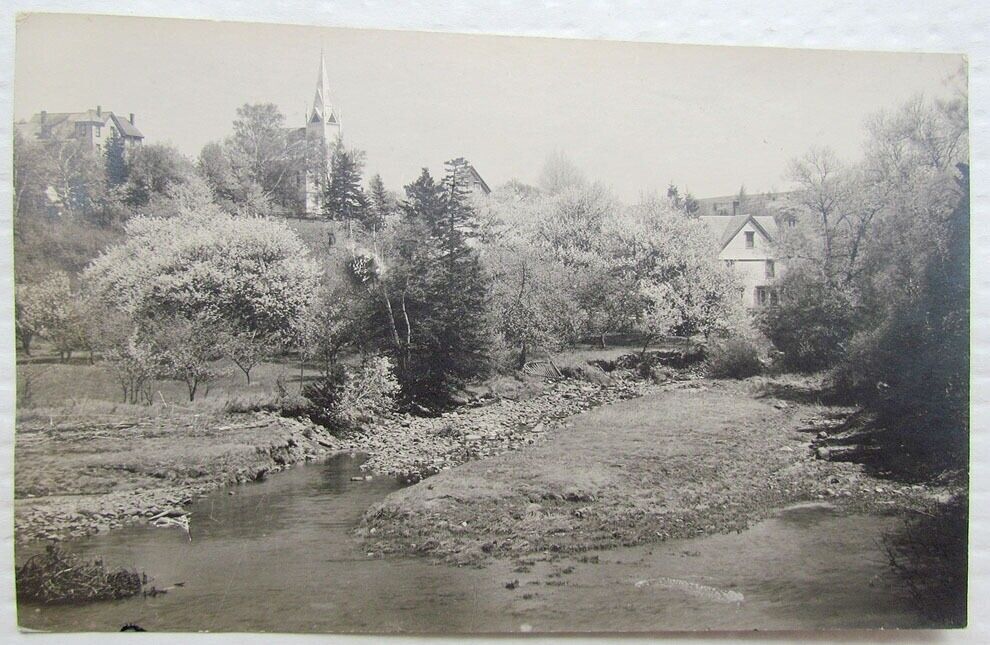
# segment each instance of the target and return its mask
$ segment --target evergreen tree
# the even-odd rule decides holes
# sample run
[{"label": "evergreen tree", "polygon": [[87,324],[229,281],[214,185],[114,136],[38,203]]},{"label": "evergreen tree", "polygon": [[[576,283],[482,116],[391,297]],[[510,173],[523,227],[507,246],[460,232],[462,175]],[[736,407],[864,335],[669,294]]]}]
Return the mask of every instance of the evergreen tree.
[{"label": "evergreen tree", "polygon": [[375,232],[382,230],[387,220],[394,213],[394,204],[393,199],[386,189],[380,175],[376,173],[369,182],[369,197],[364,224],[370,231]]},{"label": "evergreen tree", "polygon": [[379,299],[376,315],[384,337],[395,354],[398,376],[406,396],[411,400],[431,407],[447,405],[453,394],[471,379],[480,375],[488,365],[489,328],[488,323],[488,283],[477,251],[468,243],[477,228],[477,217],[470,203],[465,173],[467,165],[462,159],[449,162],[444,180],[439,186],[425,168],[415,183],[406,186],[406,199],[401,206],[403,218],[395,234],[396,255],[383,285],[375,292]]},{"label": "evergreen tree", "polygon": [[348,150],[344,147],[342,140],[338,139],[332,151],[330,167],[330,177],[324,192],[323,214],[327,219],[351,223],[355,221],[362,222],[369,203],[361,186],[362,156],[358,151]]},{"label": "evergreen tree", "polygon": [[108,186],[112,188],[126,183],[128,173],[125,158],[125,143],[123,138],[118,134],[116,130],[111,128],[111,133],[105,147],[105,166],[107,182]]},{"label": "evergreen tree", "polygon": [[683,209],[688,216],[696,217],[699,215],[700,205],[696,199],[695,199],[690,191],[686,191],[683,201]]}]

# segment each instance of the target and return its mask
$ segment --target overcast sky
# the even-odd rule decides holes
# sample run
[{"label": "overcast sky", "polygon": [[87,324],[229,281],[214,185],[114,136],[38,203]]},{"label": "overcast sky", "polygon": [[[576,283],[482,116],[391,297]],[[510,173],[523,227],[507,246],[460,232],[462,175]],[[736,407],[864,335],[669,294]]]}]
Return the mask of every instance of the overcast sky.
[{"label": "overcast sky", "polygon": [[98,106],[125,115],[133,111],[147,142],[169,142],[193,157],[206,142],[228,136],[237,106],[247,102],[276,102],[290,125],[303,125],[314,94],[321,47],[325,50],[333,101],[342,115],[346,143],[367,152],[367,175],[378,172],[394,190],[414,179],[423,165],[439,172],[445,159],[464,155],[493,186],[512,178],[534,183],[548,154],[560,150],[589,176],[613,186],[621,198],[631,202],[644,192],[663,190],[672,181],[701,197],[732,194],[743,184],[749,193],[787,186],[782,177],[788,160],[815,145],[830,145],[846,160],[858,157],[865,119],[880,108],[893,108],[916,93],[947,94],[945,80],[963,63],[959,55],[877,53],[647,44],[600,41],[477,36],[160,19],[34,14],[20,17],[17,29],[14,105],[15,120],[39,111],[80,111]]}]

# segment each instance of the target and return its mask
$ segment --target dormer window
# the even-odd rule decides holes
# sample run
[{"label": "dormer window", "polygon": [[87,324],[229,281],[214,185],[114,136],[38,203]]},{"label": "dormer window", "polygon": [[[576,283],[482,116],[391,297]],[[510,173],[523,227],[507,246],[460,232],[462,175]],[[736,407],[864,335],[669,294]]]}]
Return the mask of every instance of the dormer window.
[{"label": "dormer window", "polygon": [[745,234],[745,248],[750,249],[754,249],[754,241],[755,233],[751,231],[747,231]]}]

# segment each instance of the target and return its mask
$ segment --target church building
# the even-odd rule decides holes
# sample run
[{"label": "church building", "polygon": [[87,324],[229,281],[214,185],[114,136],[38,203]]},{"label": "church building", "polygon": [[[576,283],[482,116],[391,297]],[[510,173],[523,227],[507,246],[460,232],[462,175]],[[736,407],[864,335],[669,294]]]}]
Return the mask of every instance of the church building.
[{"label": "church building", "polygon": [[305,127],[292,129],[289,140],[305,146],[305,167],[299,169],[295,178],[297,188],[298,202],[301,213],[307,216],[319,216],[321,211],[323,195],[327,180],[331,151],[341,134],[341,123],[339,111],[332,104],[324,54],[321,52],[320,63],[315,96]]},{"label": "church building", "polygon": [[[325,59],[322,50],[314,100],[304,127],[289,129],[288,136],[290,146],[303,146],[305,163],[295,173],[295,209],[301,217],[321,217],[324,193],[328,179],[332,150],[342,134],[341,112],[332,103]],[[471,191],[480,196],[488,195],[491,191],[488,185],[475,168],[469,164],[469,179]]]}]

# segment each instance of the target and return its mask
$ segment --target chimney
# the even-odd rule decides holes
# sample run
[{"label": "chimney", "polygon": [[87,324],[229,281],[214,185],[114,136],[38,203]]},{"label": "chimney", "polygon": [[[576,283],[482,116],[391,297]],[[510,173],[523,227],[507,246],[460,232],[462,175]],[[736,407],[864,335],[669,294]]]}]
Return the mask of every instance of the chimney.
[{"label": "chimney", "polygon": [[737,200],[733,200],[732,204],[733,208],[733,216],[737,216],[739,207],[740,204],[738,198]]},{"label": "chimney", "polygon": [[129,121],[133,126],[135,123],[135,115],[134,113],[130,113],[129,116]]},{"label": "chimney", "polygon": [[98,117],[102,116],[102,110],[100,105],[97,105],[96,112],[96,113]]},{"label": "chimney", "polygon": [[45,124],[47,120],[47,111],[43,110],[40,113],[40,120],[41,124]]}]

